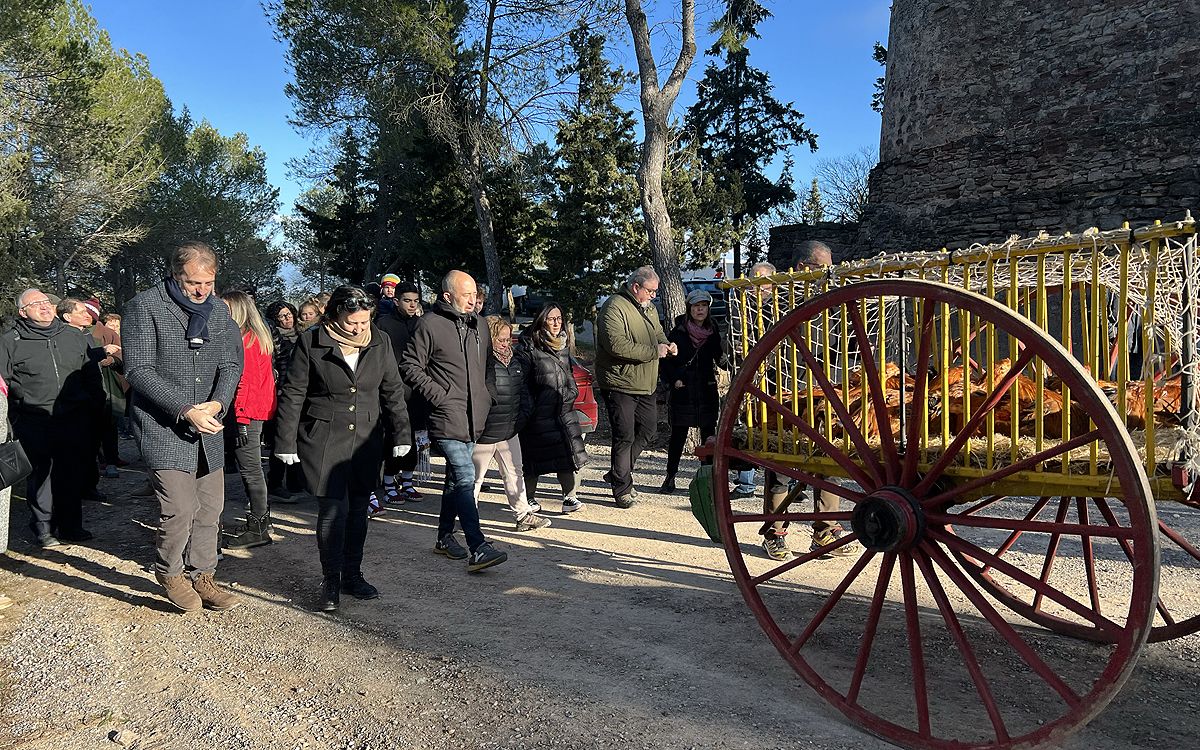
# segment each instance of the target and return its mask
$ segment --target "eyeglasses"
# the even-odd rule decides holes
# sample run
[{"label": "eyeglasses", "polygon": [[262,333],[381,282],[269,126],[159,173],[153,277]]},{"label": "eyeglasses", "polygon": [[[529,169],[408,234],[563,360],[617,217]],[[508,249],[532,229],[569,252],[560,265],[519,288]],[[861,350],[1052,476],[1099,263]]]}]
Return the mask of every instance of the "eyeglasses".
[{"label": "eyeglasses", "polygon": [[644,291],[648,293],[652,297],[656,297],[658,292],[658,287],[650,288],[639,283],[638,286]]},{"label": "eyeglasses", "polygon": [[43,299],[24,304],[18,309],[22,310],[33,307],[44,307],[51,306],[53,303],[48,299]]},{"label": "eyeglasses", "polygon": [[563,317],[561,316],[549,316],[544,320],[548,323],[557,322],[561,323],[563,321]]}]

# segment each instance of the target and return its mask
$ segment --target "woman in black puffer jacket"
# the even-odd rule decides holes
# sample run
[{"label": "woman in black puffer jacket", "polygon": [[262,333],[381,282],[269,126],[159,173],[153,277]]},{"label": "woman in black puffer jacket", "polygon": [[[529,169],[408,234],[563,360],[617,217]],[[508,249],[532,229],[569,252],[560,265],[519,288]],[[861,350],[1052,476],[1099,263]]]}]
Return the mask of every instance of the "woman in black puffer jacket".
[{"label": "woman in black puffer jacket", "polygon": [[[295,306],[284,300],[278,300],[267,307],[266,321],[271,329],[274,346],[273,366],[275,377],[277,398],[282,390],[299,334],[298,312]],[[294,504],[304,485],[303,476],[299,466],[286,467],[272,452],[268,464],[266,477],[269,494],[280,502]],[[275,433],[275,419],[264,424],[263,439],[270,445],[274,445]]]},{"label": "woman in black puffer jacket", "polygon": [[576,496],[580,469],[587,464],[588,459],[574,403],[578,395],[563,325],[563,311],[557,304],[548,302],[520,338],[517,356],[524,366],[526,380],[533,403],[531,415],[520,434],[528,496],[535,499],[539,475],[551,473],[557,474],[562,490],[562,509],[564,513],[574,512],[583,506]]},{"label": "woman in black puffer jacket", "polygon": [[521,445],[517,435],[529,415],[531,403],[525,380],[523,365],[514,356],[511,324],[498,316],[490,316],[486,318],[489,328],[492,348],[489,354],[486,371],[486,380],[491,399],[491,405],[483,431],[476,442],[473,455],[475,474],[475,497],[478,502],[485,476],[494,456],[499,468],[509,506],[517,516],[516,531],[527,531],[550,526],[550,521],[536,514],[529,503],[526,491]]},{"label": "woman in black puffer jacket", "polygon": [[668,384],[671,432],[668,448],[666,476],[660,492],[669,493],[676,491],[675,480],[689,428],[699,427],[701,444],[714,434],[720,408],[715,369],[729,369],[729,361],[724,336],[709,314],[712,298],[704,290],[695,290],[687,296],[687,314],[679,317],[668,337],[677,347],[678,353],[663,359],[661,365],[661,377]]}]

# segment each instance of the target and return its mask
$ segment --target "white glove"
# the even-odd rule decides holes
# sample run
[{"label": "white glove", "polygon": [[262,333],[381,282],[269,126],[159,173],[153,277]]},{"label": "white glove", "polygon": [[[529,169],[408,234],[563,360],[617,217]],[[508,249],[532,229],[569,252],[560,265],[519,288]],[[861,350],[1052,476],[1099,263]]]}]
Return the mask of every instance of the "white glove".
[{"label": "white glove", "polygon": [[276,457],[284,464],[289,466],[297,464],[300,462],[299,454],[289,453],[287,454],[276,454]]},{"label": "white glove", "polygon": [[403,457],[407,455],[411,450],[411,445],[401,445],[399,446],[394,446],[393,451],[393,457]]}]

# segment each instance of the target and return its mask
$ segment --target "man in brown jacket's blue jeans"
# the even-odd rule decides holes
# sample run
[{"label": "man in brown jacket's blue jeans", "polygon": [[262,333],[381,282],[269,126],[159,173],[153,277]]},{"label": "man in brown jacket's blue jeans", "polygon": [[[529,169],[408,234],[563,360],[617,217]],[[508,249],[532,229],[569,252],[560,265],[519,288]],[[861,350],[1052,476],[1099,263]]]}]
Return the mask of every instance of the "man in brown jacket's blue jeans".
[{"label": "man in brown jacket's blue jeans", "polygon": [[657,296],[660,280],[651,266],[643,266],[633,272],[620,292],[607,299],[599,312],[596,325],[597,341],[596,369],[597,385],[609,416],[612,434],[611,471],[604,477],[611,485],[616,505],[621,508],[632,508],[638,498],[632,479],[632,471],[643,449],[655,437],[657,426],[656,397],[659,359],[678,352],[664,334],[652,301]]}]

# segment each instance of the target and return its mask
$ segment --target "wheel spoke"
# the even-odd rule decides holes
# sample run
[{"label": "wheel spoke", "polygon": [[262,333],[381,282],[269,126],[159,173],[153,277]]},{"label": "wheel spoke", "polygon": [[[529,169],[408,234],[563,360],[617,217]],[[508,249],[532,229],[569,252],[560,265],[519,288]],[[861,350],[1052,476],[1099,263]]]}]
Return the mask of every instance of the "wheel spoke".
[{"label": "wheel spoke", "polygon": [[850,703],[857,704],[859,694],[871,652],[881,614],[884,601],[896,559],[895,553],[886,553],[883,558],[879,575],[866,621],[849,688],[846,697]]},{"label": "wheel spoke", "polygon": [[1012,648],[1025,663],[1071,706],[1077,706],[1081,700],[1080,696],[1058,676],[1055,672],[997,611],[969,579],[940,548],[927,542],[922,542],[921,546],[932,559],[962,591],[993,628]]},{"label": "wheel spoke", "polygon": [[856,503],[866,498],[864,494],[829,481],[823,478],[767,458],[759,454],[753,454],[739,449],[731,448],[725,452],[729,456],[771,470],[789,477],[819,490],[823,490]]},{"label": "wheel spoke", "polygon": [[1196,560],[1200,560],[1200,551],[1177,531],[1160,520],[1158,523],[1160,532]]},{"label": "wheel spoke", "polygon": [[803,632],[790,646],[790,652],[794,654],[799,652],[824,621],[844,594],[861,573],[865,567],[875,555],[875,551],[867,550],[851,568],[838,586],[828,596],[820,609]]},{"label": "wheel spoke", "polygon": [[806,339],[793,330],[788,333],[805,360],[807,369],[813,373],[826,396],[826,400],[842,422],[843,429],[859,451],[866,464],[867,472],[875,482],[870,486],[863,485],[869,490],[877,489],[882,484],[883,468],[861,431],[851,417],[837,390],[829,380],[820,364],[810,349]]},{"label": "wheel spoke", "polygon": [[926,518],[930,523],[951,524],[956,526],[1005,530],[1014,530],[1022,532],[1067,534],[1073,536],[1077,535],[1085,538],[1100,537],[1119,539],[1133,539],[1135,531],[1127,527],[1100,526],[1088,524],[1054,523],[1022,520],[988,516],[967,516],[955,514],[929,513]]},{"label": "wheel spoke", "polygon": [[[1009,551],[1009,550],[1024,533],[1022,530],[1014,530],[997,549],[996,555],[1001,557]],[[1044,507],[1049,503],[1051,497],[1041,497],[1031,510],[1027,513],[1023,520],[1030,521],[1036,518]],[[979,573],[986,573],[990,566],[982,565]]]},{"label": "wheel spoke", "polygon": [[945,503],[961,495],[976,489],[987,486],[1018,472],[1030,469],[1051,459],[1070,452],[1097,439],[1102,433],[1097,429],[1032,455],[1008,466],[998,469],[992,474],[974,479],[955,486],[945,492],[922,501],[924,507],[929,508]]},{"label": "wheel spoke", "polygon": [[826,522],[847,521],[852,519],[853,513],[849,511],[842,512],[804,513],[770,513],[748,514],[734,514],[732,519],[733,523],[759,523],[768,522],[773,523],[778,521],[793,522],[813,522],[822,521]]},{"label": "wheel spoke", "polygon": [[[1062,534],[1052,533],[1048,542],[1046,554],[1039,579],[1044,585],[1048,585],[1048,581],[1053,569]],[[1064,522],[1070,502],[1068,498],[1060,498],[1060,505],[1056,517],[1055,523],[1060,525]],[[1032,605],[1035,610],[1040,611],[1043,595],[1040,591],[1035,593]]]},{"label": "wheel spoke", "polygon": [[[900,472],[900,461],[887,411],[886,399],[880,379],[872,343],[867,333],[859,305],[848,304],[851,322],[858,342],[862,368],[871,396],[880,438],[880,449],[885,459],[885,476],[888,483],[893,484],[898,481]],[[864,414],[863,420],[865,428],[866,415]],[[885,325],[885,320],[879,323]]]},{"label": "wheel spoke", "polygon": [[[945,470],[957,457],[989,412],[993,411],[1005,395],[1022,370],[1036,356],[1031,348],[1022,355],[991,392],[977,411],[973,413],[970,419],[958,433],[939,459],[929,470],[918,485],[913,489],[913,493],[919,496],[928,491]],[[964,373],[964,400],[970,398],[967,376]]]},{"label": "wheel spoke", "polygon": [[1004,722],[985,676],[940,582],[925,553],[914,552],[914,557],[933,596],[966,667],[975,684],[978,693],[993,727],[998,742],[1006,742],[1009,738]]},{"label": "wheel spoke", "polygon": [[[1105,498],[1096,497],[1092,499],[1096,504],[1101,514],[1110,525],[1116,526],[1120,525]],[[1174,625],[1176,622],[1163,602],[1160,594],[1156,602],[1156,610],[1168,626]],[[1134,564],[1134,552],[1130,540],[1118,539],[1118,543],[1130,563]]]},{"label": "wheel spoke", "polygon": [[823,546],[802,555],[798,555],[792,560],[750,580],[751,585],[757,586],[806,563],[825,555],[834,550],[851,543],[857,541],[857,533],[851,532],[846,534],[834,542]]},{"label": "wheel spoke", "polygon": [[967,509],[960,512],[959,515],[962,516],[970,515],[997,502],[1009,496],[1006,495],[998,494],[985,498],[976,504]]},{"label": "wheel spoke", "polygon": [[1084,605],[1054,589],[1026,572],[989,552],[957,536],[934,529],[929,529],[929,535],[945,546],[963,553],[982,562],[988,563],[988,567],[993,568],[1066,608],[1094,625],[1115,641],[1120,635],[1122,628],[1115,622],[1089,609]]},{"label": "wheel spoke", "polygon": [[779,402],[756,386],[750,385],[746,389],[782,418],[788,425],[797,429],[816,444],[829,457],[845,470],[850,478],[863,486],[869,486],[871,482],[867,475],[852,458],[836,447],[817,430]]},{"label": "wheel spoke", "polygon": [[919,612],[915,589],[912,555],[905,554],[900,557],[900,563],[911,671],[913,679],[914,698],[918,722],[918,733],[924,738],[931,737],[931,730],[926,672],[920,628]]},{"label": "wheel spoke", "polygon": [[[1102,614],[1102,609],[1098,591],[1098,587],[1095,566],[1095,557],[1092,539],[1095,533],[1080,532],[1081,541],[1083,546],[1083,554],[1085,566],[1085,571],[1092,608],[1097,612]],[[1076,497],[1076,503],[1077,513],[1080,523],[1085,529],[1089,529],[1088,518],[1087,500],[1082,497]]]},{"label": "wheel spoke", "polygon": [[[900,484],[904,487],[910,487],[915,478],[921,451],[920,439],[920,424],[926,420],[927,416],[924,412],[927,407],[928,373],[928,365],[932,347],[933,321],[933,299],[924,299],[921,315],[921,330],[915,372],[915,384],[912,407],[916,412],[908,422],[907,428],[906,451]],[[905,404],[901,403],[900,408],[904,410]],[[901,372],[902,380],[905,374]]]}]

